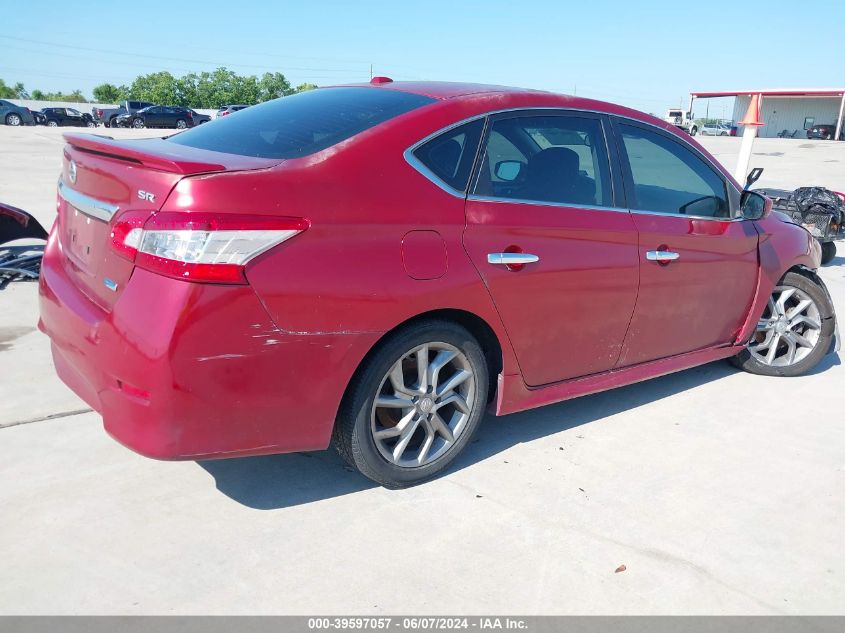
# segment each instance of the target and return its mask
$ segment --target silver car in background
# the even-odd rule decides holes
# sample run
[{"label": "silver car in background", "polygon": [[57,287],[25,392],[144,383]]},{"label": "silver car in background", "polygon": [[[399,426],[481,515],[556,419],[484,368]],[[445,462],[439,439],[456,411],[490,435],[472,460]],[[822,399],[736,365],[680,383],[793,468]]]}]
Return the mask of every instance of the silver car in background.
[{"label": "silver car in background", "polygon": [[727,125],[719,123],[704,123],[699,129],[699,134],[703,135],[718,136],[728,136],[730,129]]}]

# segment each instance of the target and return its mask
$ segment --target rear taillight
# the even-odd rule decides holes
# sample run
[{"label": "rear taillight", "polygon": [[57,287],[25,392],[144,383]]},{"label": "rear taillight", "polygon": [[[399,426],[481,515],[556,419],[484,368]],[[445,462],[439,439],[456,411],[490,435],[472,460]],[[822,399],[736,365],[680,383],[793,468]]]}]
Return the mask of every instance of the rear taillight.
[{"label": "rear taillight", "polygon": [[231,113],[228,111],[222,111],[219,116],[226,116]]},{"label": "rear taillight", "polygon": [[245,284],[244,268],[248,262],[260,254],[306,230],[309,225],[308,220],[301,218],[169,212],[153,215],[142,227],[137,224],[137,217],[126,214],[114,226],[111,236],[113,248],[122,256],[133,261],[136,266],[175,278],[199,282]]}]

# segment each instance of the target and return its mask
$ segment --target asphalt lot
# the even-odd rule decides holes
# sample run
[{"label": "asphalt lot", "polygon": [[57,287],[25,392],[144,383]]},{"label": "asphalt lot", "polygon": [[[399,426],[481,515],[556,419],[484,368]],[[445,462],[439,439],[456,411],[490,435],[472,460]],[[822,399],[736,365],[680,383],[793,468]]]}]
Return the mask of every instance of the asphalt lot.
[{"label": "asphalt lot", "polygon": [[[446,476],[413,489],[387,492],[347,468],[332,451],[208,462],[159,463],[133,454],[106,436],[95,413],[73,413],[86,408],[53,374],[47,339],[37,331],[36,285],[21,283],[0,291],[0,498],[0,614],[520,613],[706,614],[845,614],[845,405],[839,400],[845,375],[839,356],[829,356],[813,375],[791,379],[755,377],[721,362],[617,390],[503,418],[487,417],[475,441]],[[59,130],[0,128],[0,200],[31,211],[48,228],[52,222],[62,143]],[[758,186],[824,185],[844,190],[845,143],[761,139],[750,165],[767,168]],[[845,314],[845,247],[822,272],[841,316]],[[732,170],[740,139],[703,138],[704,144]],[[123,136],[156,135],[163,131],[101,130]]]}]

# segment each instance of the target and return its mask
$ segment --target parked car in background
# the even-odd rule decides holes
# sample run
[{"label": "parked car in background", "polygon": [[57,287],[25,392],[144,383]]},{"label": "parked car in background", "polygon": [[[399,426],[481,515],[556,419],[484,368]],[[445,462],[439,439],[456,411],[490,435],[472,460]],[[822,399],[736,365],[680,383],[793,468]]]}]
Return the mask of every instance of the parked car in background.
[{"label": "parked car in background", "polygon": [[368,477],[395,488],[435,477],[467,446],[486,412],[512,413],[727,358],[751,373],[792,377],[813,370],[832,347],[836,321],[830,296],[817,273],[821,248],[809,233],[786,217],[771,213],[772,200],[741,188],[720,163],[681,130],[643,113],[593,100],[511,88],[447,83],[397,83],[381,77],[378,84],[318,89],[264,103],[239,114],[165,138],[133,140],[66,134],[57,217],[42,262],[39,328],[50,337],[58,375],[102,416],[109,435],[150,458],[189,460],[324,449],[333,441],[344,458]]},{"label": "parked car in background", "polygon": [[[806,135],[808,139],[817,139],[828,140],[833,139],[836,131],[836,124],[821,124],[819,125],[814,125],[812,128],[808,129]],[[840,133],[839,140],[843,140],[845,137],[845,125]]]},{"label": "parked car in background", "polygon": [[6,100],[0,99],[0,123],[11,126],[30,125],[35,125],[35,118],[31,111],[26,107],[18,106]]},{"label": "parked car in background", "polygon": [[706,123],[701,126],[699,132],[701,135],[718,136],[729,136],[730,128],[726,124]]},{"label": "parked car in background", "polygon": [[231,105],[221,106],[218,110],[216,114],[216,118],[224,117],[230,114],[250,107],[249,105],[237,104],[239,105]]},{"label": "parked car in background", "polygon": [[96,123],[101,124],[107,127],[111,127],[117,116],[127,113],[133,114],[142,109],[155,104],[149,102],[134,100],[125,100],[116,108],[101,108],[93,107],[91,113]]},{"label": "parked car in background", "polygon": [[679,108],[672,108],[667,111],[664,121],[681,129],[694,136],[699,132],[699,126],[692,117],[692,113]]},{"label": "parked car in background", "polygon": [[199,113],[194,110],[190,108],[186,108],[191,112],[193,116],[194,126],[197,126],[211,121],[211,116]]},{"label": "parked car in background", "polygon": [[44,124],[50,127],[60,127],[64,126],[83,127],[98,127],[91,114],[84,113],[84,114],[73,108],[54,107],[56,108],[43,108],[41,112],[44,116],[45,120]]},{"label": "parked car in background", "polygon": [[140,128],[165,128],[186,129],[194,126],[193,111],[187,108],[179,106],[159,106],[155,105],[140,110],[129,117],[128,121],[129,127]]}]

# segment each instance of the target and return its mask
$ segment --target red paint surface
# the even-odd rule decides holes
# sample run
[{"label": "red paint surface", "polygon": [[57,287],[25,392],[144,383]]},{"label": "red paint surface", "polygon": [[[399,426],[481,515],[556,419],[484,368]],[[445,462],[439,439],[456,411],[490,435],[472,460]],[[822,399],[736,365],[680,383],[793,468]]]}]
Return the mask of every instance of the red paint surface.
[{"label": "red paint surface", "polygon": [[[749,335],[775,282],[793,265],[818,266],[818,253],[805,231],[771,217],[759,222],[713,222],[574,208],[464,200],[435,186],[401,159],[405,149],[430,134],[464,118],[507,108],[550,107],[589,109],[646,120],[698,147],[672,126],[632,110],[585,99],[472,85],[398,82],[371,87],[375,90],[412,90],[442,99],[309,157],[284,161],[257,160],[195,150],[163,141],[115,141],[69,137],[62,178],[72,157],[78,167],[77,191],[120,206],[111,224],[87,222],[63,201],[45,254],[40,285],[41,327],[51,338],[57,372],[64,381],[102,414],[107,432],[136,451],[159,458],[193,458],[326,448],[342,394],[361,361],[384,334],[408,320],[436,310],[461,310],[487,322],[503,350],[496,409],[507,413],[640,380],[732,354]],[[127,214],[139,221],[159,211],[308,218],[308,230],[259,256],[245,267],[246,285],[206,284],[175,279],[141,269],[109,245],[111,228]],[[510,247],[540,256],[540,261],[517,270],[487,264],[486,255]],[[662,244],[681,253],[681,259],[664,266],[644,260],[643,252]],[[156,195],[154,205],[136,196],[138,189]],[[106,278],[117,284],[116,292],[103,285]]]}]

